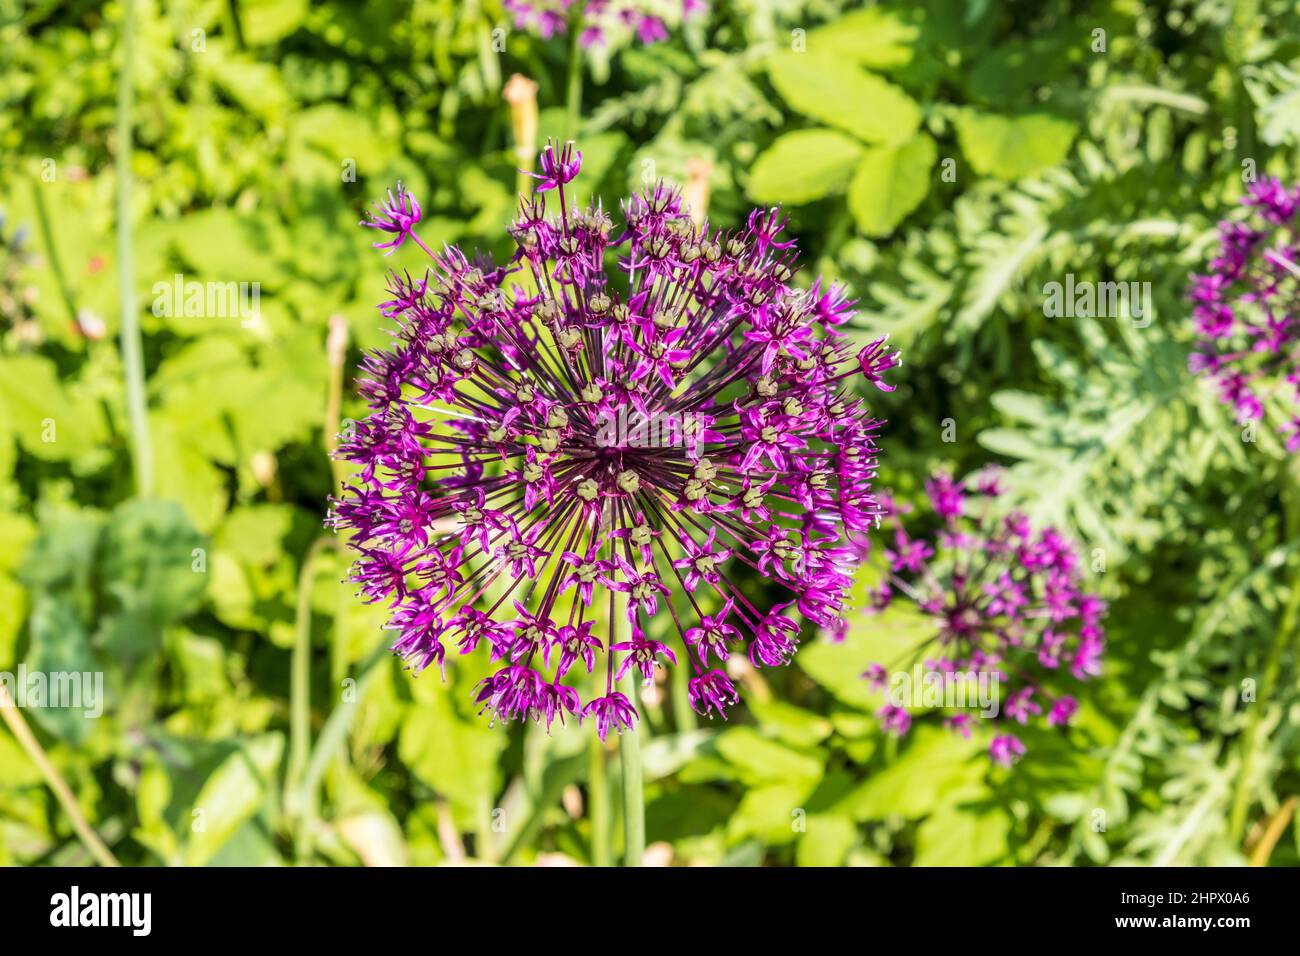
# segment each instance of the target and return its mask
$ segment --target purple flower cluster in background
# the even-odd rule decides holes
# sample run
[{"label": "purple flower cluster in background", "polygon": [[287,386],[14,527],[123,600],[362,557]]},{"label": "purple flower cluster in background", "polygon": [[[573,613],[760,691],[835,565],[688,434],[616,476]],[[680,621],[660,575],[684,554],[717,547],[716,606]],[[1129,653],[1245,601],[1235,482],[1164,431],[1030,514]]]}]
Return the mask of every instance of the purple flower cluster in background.
[{"label": "purple flower cluster in background", "polygon": [[[500,667],[478,687],[478,702],[495,720],[593,718],[599,735],[633,726],[637,710],[614,683],[633,667],[648,679],[663,662],[691,668],[688,699],[698,712],[722,714],[738,697],[722,667],[732,653],[745,653],[754,665],[785,665],[797,647],[800,615],[829,628],[840,620],[865,533],[879,521],[873,490],[879,425],[853,391],[854,380],[876,383],[899,359],[878,341],[855,353],[834,327],[849,319],[851,304],[835,286],[793,287],[797,253],[777,210],[754,212],[743,230],[725,232],[693,223],[677,192],[661,183],[624,203],[620,231],[599,203],[574,209],[564,188],[580,172],[581,154],[570,145],[541,153],[538,189],[509,228],[518,252],[501,267],[444,246],[422,278],[393,275],[382,313],[398,321],[393,349],[367,355],[359,388],[371,410],[339,447],[339,455],[360,467],[331,516],[359,554],[352,576],[367,601],[390,603],[396,650],[417,671],[444,660],[448,647],[465,654],[482,647]],[[389,234],[386,251],[416,236],[420,205],[400,189],[365,224]],[[677,422],[670,434],[648,442],[610,423]],[[736,576],[746,568],[784,593],[773,607]],[[604,661],[596,695],[580,700],[581,674]],[[604,631],[625,612],[615,641]],[[606,272],[607,253],[618,250],[617,268]],[[647,629],[657,614],[664,633]]]},{"label": "purple flower cluster in background", "polygon": [[669,39],[669,29],[708,9],[704,0],[505,0],[505,9],[513,16],[516,28],[527,30],[544,39],[566,33],[571,19],[575,17],[580,31],[579,42],[584,48],[605,47],[634,36],[643,44],[651,44]]},{"label": "purple flower cluster in background", "polygon": [[1265,419],[1266,405],[1274,398],[1285,404],[1283,419],[1277,426],[1290,452],[1300,451],[1300,251],[1296,219],[1300,203],[1300,187],[1287,189],[1276,178],[1253,183],[1241,203],[1253,212],[1247,221],[1226,221],[1220,224],[1220,248],[1205,274],[1193,274],[1189,294],[1198,341],[1189,363],[1193,373],[1207,375],[1216,383],[1222,402],[1232,405],[1240,423]]},{"label": "purple flower cluster in background", "polygon": [[[928,672],[969,680],[980,674],[996,676],[1001,698],[996,721],[1000,729],[1037,719],[1049,726],[1064,726],[1077,710],[1077,701],[1062,689],[1099,673],[1105,643],[1102,621],[1107,605],[1098,597],[1084,590],[1079,555],[1074,546],[1053,528],[1037,529],[1019,513],[996,518],[991,505],[1000,493],[998,470],[989,468],[970,480],[973,487],[938,472],[925,485],[938,524],[931,533],[913,536],[904,525],[902,510],[882,494],[885,575],[881,584],[870,592],[872,614],[885,610],[901,593],[934,622],[935,636],[912,654],[926,654],[925,667]],[[1023,742],[1011,731],[994,736],[988,749],[992,760],[1008,766],[1026,752]],[[912,724],[909,712],[891,699],[879,713],[886,730],[904,735]],[[968,737],[978,717],[971,710],[946,715],[945,724]],[[864,675],[878,690],[888,687],[891,672],[877,662]]]}]

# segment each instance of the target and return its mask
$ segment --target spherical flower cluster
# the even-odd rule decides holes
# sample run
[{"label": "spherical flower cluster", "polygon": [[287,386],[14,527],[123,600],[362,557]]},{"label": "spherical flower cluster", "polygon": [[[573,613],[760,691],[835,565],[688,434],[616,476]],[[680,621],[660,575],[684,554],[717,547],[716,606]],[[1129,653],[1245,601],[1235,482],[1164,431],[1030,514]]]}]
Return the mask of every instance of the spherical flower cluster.
[{"label": "spherical flower cluster", "polygon": [[[963,690],[969,708],[947,713],[945,724],[969,738],[979,711],[974,690],[981,677],[996,690],[998,706],[982,714],[996,721],[1000,731],[992,739],[988,753],[995,762],[1008,766],[1026,752],[1021,739],[1004,729],[1037,718],[1050,727],[1067,725],[1078,707],[1075,697],[1061,691],[1068,685],[1098,675],[1105,644],[1102,620],[1107,605],[1083,587],[1080,557],[1074,546],[1053,528],[1038,530],[1020,513],[995,518],[991,505],[1000,493],[998,471],[989,468],[971,480],[973,488],[940,472],[925,484],[936,521],[931,532],[913,535],[904,526],[903,511],[882,495],[885,575],[881,585],[871,591],[870,613],[880,613],[902,594],[934,623],[934,636],[912,652],[912,663],[924,656],[925,680]],[[886,730],[902,735],[910,728],[911,716],[893,692],[879,715]],[[888,668],[875,662],[864,675],[877,689],[897,690]],[[946,698],[933,702],[949,708],[953,701]]]},{"label": "spherical flower cluster", "polygon": [[[433,268],[420,278],[393,275],[382,314],[397,321],[393,349],[368,355],[359,389],[371,408],[338,448],[359,470],[331,515],[359,554],[352,576],[366,600],[390,603],[396,650],[415,670],[482,647],[500,667],[479,686],[478,701],[494,720],[592,718],[600,735],[634,725],[637,710],[614,683],[633,668],[648,680],[663,663],[690,667],[689,701],[698,712],[722,714],[738,697],[722,666],[737,651],[757,666],[786,664],[796,649],[800,616],[827,627],[839,620],[859,554],[858,541],[879,519],[873,491],[879,425],[852,390],[854,378],[876,383],[899,360],[878,341],[855,354],[835,327],[848,319],[851,305],[837,287],[794,288],[796,252],[777,210],[755,211],[742,231],[725,232],[693,223],[677,192],[661,183],[624,203],[621,231],[599,203],[573,209],[564,190],[581,169],[581,154],[570,145],[543,150],[537,188],[509,229],[518,249],[505,267],[468,259],[454,247],[431,255]],[[399,189],[367,222],[392,237],[383,247],[418,239],[419,206]],[[597,694],[584,701],[582,676],[604,663]],[[759,597],[754,578],[767,578],[781,593],[774,607]]]},{"label": "spherical flower cluster", "polygon": [[1297,212],[1300,208],[1300,187],[1287,189],[1276,178],[1253,183],[1241,203],[1253,212],[1248,220],[1220,223],[1220,249],[1206,273],[1191,276],[1190,296],[1198,344],[1189,361],[1192,372],[1212,378],[1224,403],[1232,405],[1240,424],[1265,419],[1267,406],[1275,401],[1283,405],[1277,426],[1290,452],[1300,451],[1300,238],[1297,234]]},{"label": "spherical flower cluster", "polygon": [[579,30],[579,43],[585,49],[619,46],[633,37],[647,45],[669,39],[669,29],[706,10],[708,5],[702,0],[505,0],[505,9],[513,15],[516,28],[525,29],[545,39],[566,33],[571,19],[575,19]]}]

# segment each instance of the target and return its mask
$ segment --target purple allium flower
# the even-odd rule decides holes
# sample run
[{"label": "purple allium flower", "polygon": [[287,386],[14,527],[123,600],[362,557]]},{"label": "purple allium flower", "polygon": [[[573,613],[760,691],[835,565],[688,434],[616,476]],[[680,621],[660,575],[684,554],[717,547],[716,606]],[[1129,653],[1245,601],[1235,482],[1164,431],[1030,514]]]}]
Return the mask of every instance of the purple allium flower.
[{"label": "purple allium flower", "polygon": [[[987,469],[961,483],[940,472],[925,484],[934,518],[911,533],[903,527],[904,511],[886,500],[885,527],[893,526],[892,546],[881,548],[885,575],[880,585],[870,591],[868,614],[880,613],[903,594],[934,623],[934,637],[915,651],[914,662],[924,658],[926,680],[951,682],[958,707],[964,700],[968,710],[949,714],[945,722],[952,729],[969,737],[980,713],[976,689],[981,678],[999,695],[997,713],[982,714],[1000,725],[1041,723],[1065,727],[1079,707],[1074,697],[1058,692],[1072,682],[1098,675],[1106,641],[1102,621],[1107,607],[1100,598],[1085,591],[1079,554],[1073,545],[1052,528],[1038,530],[1020,513],[997,518],[991,506],[1000,492],[997,473]],[[891,697],[879,714],[885,731],[901,735],[911,726],[903,701]],[[1015,736],[998,736],[990,750],[993,760],[1008,765],[1026,749]],[[884,665],[874,662],[862,676],[877,690],[889,689],[891,675]],[[960,697],[955,696],[957,684],[965,684]]]},{"label": "purple allium flower", "polygon": [[993,738],[989,747],[989,755],[993,762],[1005,767],[1011,767],[1026,751],[1025,745],[1015,735],[1000,735]]},{"label": "purple allium flower", "polygon": [[1300,234],[1296,218],[1300,203],[1300,187],[1287,189],[1275,178],[1251,184],[1241,204],[1252,211],[1247,222],[1220,222],[1220,248],[1205,274],[1192,274],[1188,294],[1198,343],[1188,362],[1191,372],[1213,379],[1223,403],[1231,405],[1239,423],[1264,419],[1268,407],[1277,408],[1277,428],[1290,452],[1300,451]]},{"label": "purple allium flower", "polygon": [[[422,213],[418,201],[397,182],[396,195],[389,189],[387,202],[375,202],[377,212],[367,212],[368,220],[364,220],[359,224],[371,228],[376,228],[395,236],[390,241],[374,243],[374,247],[388,250],[384,255],[389,255],[408,238],[412,237],[414,228],[420,222]],[[392,302],[384,305],[391,306]],[[419,243],[418,237],[414,240]]]},{"label": "purple allium flower", "polygon": [[539,164],[542,174],[527,174],[539,180],[538,192],[552,190],[571,182],[581,169],[582,155],[571,142],[564,144],[558,154],[549,142],[541,153]]},{"label": "purple allium flower", "polygon": [[892,733],[899,737],[905,736],[911,727],[912,719],[908,711],[903,708],[887,703],[878,713],[883,729],[888,733]]},{"label": "purple allium flower", "polygon": [[[330,518],[359,554],[352,575],[366,601],[389,603],[396,651],[416,670],[444,661],[449,644],[465,655],[481,647],[502,667],[478,686],[477,701],[495,719],[594,719],[598,735],[634,726],[638,713],[614,683],[633,668],[649,680],[660,666],[690,666],[689,701],[698,712],[724,714],[738,692],[718,666],[740,651],[756,666],[785,665],[798,647],[801,617],[830,629],[840,623],[863,541],[881,513],[872,491],[879,425],[853,391],[854,381],[873,381],[834,326],[846,318],[843,300],[792,286],[797,256],[793,242],[778,239],[784,222],[774,210],[732,233],[694,224],[678,193],[661,183],[624,203],[621,230],[599,204],[572,209],[565,187],[580,170],[581,156],[570,144],[542,154],[542,184],[509,228],[518,250],[503,267],[444,246],[420,281],[394,275],[381,312],[397,321],[392,349],[367,355],[358,389],[371,411],[340,444],[339,456],[359,466]],[[772,607],[760,597],[753,578],[765,577],[780,594]],[[896,364],[879,342],[876,368]],[[413,222],[400,227],[418,244]]]},{"label": "purple allium flower", "polygon": [[652,2],[645,0],[505,0],[505,9],[512,14],[516,28],[526,30],[543,39],[566,33],[571,20],[576,20],[579,31],[580,44],[584,48],[622,46],[633,38],[646,45],[668,40],[670,29],[707,11],[707,5],[701,0],[683,0],[679,3],[663,0]]}]

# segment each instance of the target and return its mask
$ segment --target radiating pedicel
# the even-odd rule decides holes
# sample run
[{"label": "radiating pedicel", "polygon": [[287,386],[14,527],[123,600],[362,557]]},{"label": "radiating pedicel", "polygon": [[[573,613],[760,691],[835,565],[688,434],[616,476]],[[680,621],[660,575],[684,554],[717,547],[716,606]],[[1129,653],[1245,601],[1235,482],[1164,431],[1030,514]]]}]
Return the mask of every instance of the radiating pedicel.
[{"label": "radiating pedicel", "polygon": [[[359,467],[331,515],[359,555],[352,575],[366,601],[389,603],[396,650],[416,671],[445,662],[447,650],[488,653],[500,668],[479,686],[477,700],[493,720],[591,718],[600,736],[634,726],[638,712],[615,683],[632,668],[648,679],[663,664],[690,668],[689,702],[701,714],[725,714],[738,694],[722,667],[732,653],[744,653],[755,666],[785,665],[797,648],[802,618],[826,628],[839,623],[863,543],[881,513],[873,491],[879,425],[853,389],[863,380],[888,391],[883,375],[899,358],[879,340],[856,352],[835,329],[850,317],[852,303],[834,286],[795,287],[796,250],[778,210],[754,211],[745,228],[730,233],[693,223],[677,192],[661,183],[623,202],[620,228],[598,202],[575,209],[565,191],[581,169],[581,154],[569,143],[541,153],[537,189],[509,228],[518,251],[501,267],[450,247],[433,253],[418,236],[421,206],[399,186],[365,223],[386,235],[376,246],[391,251],[410,239],[429,254],[433,265],[421,278],[393,274],[382,314],[397,321],[392,349],[368,355],[359,387],[371,410],[340,446],[339,455]],[[623,423],[671,423],[648,442]]]}]

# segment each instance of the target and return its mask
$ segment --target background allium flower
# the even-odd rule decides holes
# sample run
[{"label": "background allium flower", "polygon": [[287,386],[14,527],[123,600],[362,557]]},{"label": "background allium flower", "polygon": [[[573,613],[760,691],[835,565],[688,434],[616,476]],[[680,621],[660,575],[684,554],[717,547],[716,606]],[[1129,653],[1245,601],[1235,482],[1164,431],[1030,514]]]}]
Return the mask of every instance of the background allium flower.
[{"label": "background allium flower", "polygon": [[1222,402],[1232,405],[1239,423],[1264,419],[1269,404],[1281,405],[1276,426],[1285,439],[1288,452],[1300,452],[1300,238],[1297,234],[1297,211],[1300,207],[1300,187],[1287,189],[1276,178],[1252,183],[1241,204],[1252,211],[1247,221],[1221,222],[1219,255],[1210,262],[1206,274],[1193,274],[1189,291],[1198,342],[1189,362],[1192,372],[1209,376],[1217,386]]},{"label": "background allium flower", "polygon": [[[700,713],[723,713],[738,697],[721,666],[732,652],[746,653],[754,665],[784,665],[798,646],[797,614],[828,627],[839,621],[863,534],[879,519],[872,488],[878,425],[852,390],[852,380],[897,363],[878,341],[860,358],[832,328],[845,311],[838,291],[804,293],[791,286],[797,255],[777,212],[755,212],[746,228],[729,234],[693,224],[677,193],[661,183],[624,203],[621,231],[597,202],[582,211],[569,206],[564,185],[578,172],[580,153],[548,147],[540,166],[551,188],[523,201],[510,231],[519,249],[506,266],[470,260],[454,247],[432,256],[433,269],[419,280],[393,274],[382,313],[398,321],[393,350],[368,355],[359,389],[372,409],[338,451],[361,468],[331,517],[360,555],[352,576],[367,601],[389,603],[396,650],[416,670],[480,648],[502,666],[480,686],[477,700],[495,719],[593,717],[600,735],[632,726],[638,714],[614,682],[632,668],[649,677],[659,665],[690,666],[689,700]],[[771,580],[785,597],[772,608],[737,582],[743,566]],[[596,695],[585,701],[567,684],[603,665]],[[606,253],[617,249],[617,268],[606,272]]]},{"label": "background allium flower", "polygon": [[[956,676],[980,672],[997,675],[1001,698],[996,722],[1000,730],[990,744],[990,758],[1007,766],[1026,751],[1010,726],[1038,722],[1050,727],[1067,725],[1078,707],[1069,685],[1098,675],[1105,644],[1103,600],[1084,590],[1079,554],[1073,545],[1052,528],[1036,529],[1023,514],[995,517],[990,506],[999,493],[997,471],[989,468],[967,483],[938,472],[925,484],[934,518],[921,523],[931,531],[913,536],[904,526],[902,510],[884,501],[885,579],[872,593],[869,613],[880,613],[902,595],[933,621],[935,634],[907,660],[872,664],[863,675],[875,688],[888,688],[892,668],[910,668],[920,659],[926,672]],[[901,735],[910,728],[911,718],[892,698],[878,713],[886,730]],[[945,724],[968,737],[978,717],[978,709],[947,714]]]},{"label": "background allium flower", "polygon": [[544,39],[567,33],[570,17],[576,15],[581,46],[588,49],[622,46],[633,38],[644,45],[668,40],[670,29],[708,10],[704,0],[505,0],[505,8],[513,17],[516,28],[527,30]]},{"label": "background allium flower", "polygon": [[376,202],[374,211],[367,211],[367,219],[361,222],[361,226],[378,229],[393,236],[390,240],[373,243],[375,248],[386,249],[385,255],[389,255],[411,236],[421,219],[422,213],[419,203],[399,182],[396,187],[396,195],[390,190],[386,201]]}]

